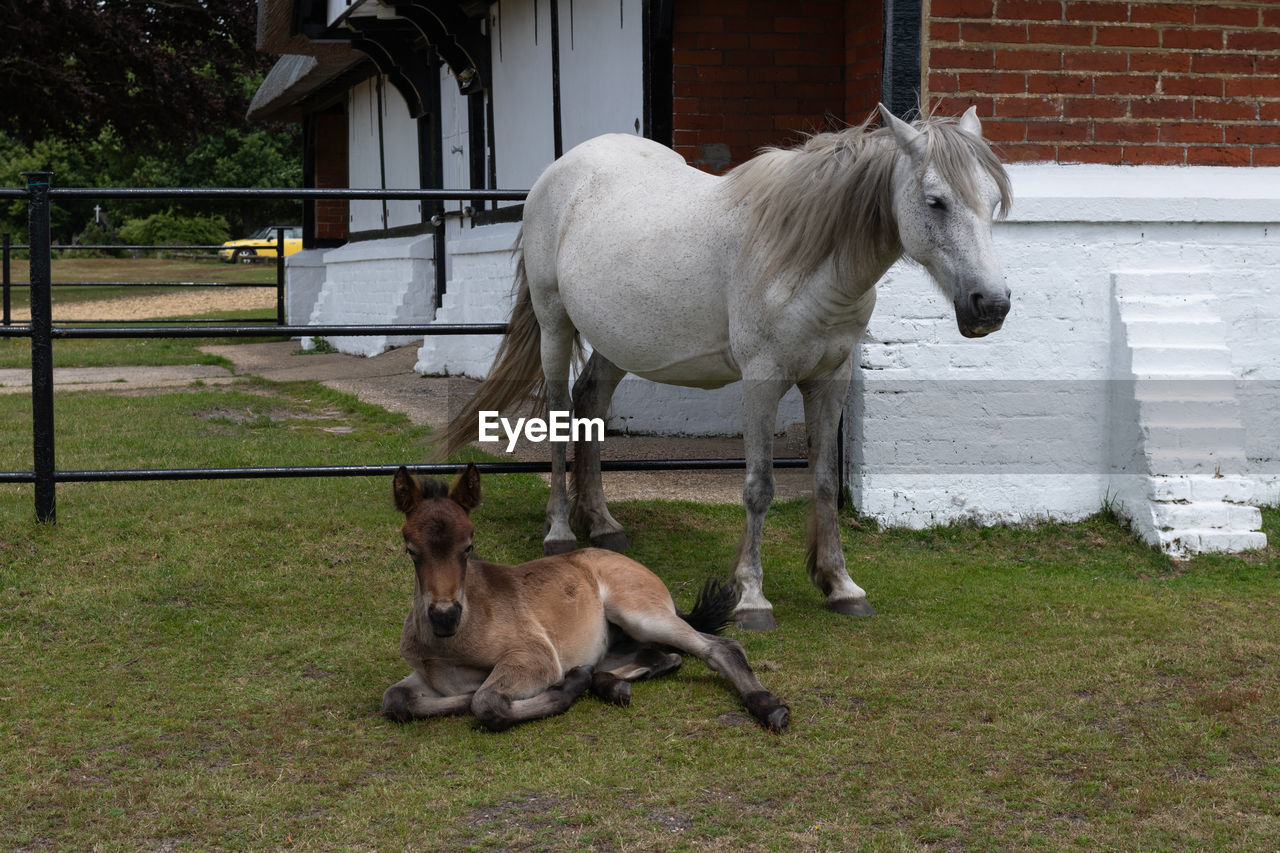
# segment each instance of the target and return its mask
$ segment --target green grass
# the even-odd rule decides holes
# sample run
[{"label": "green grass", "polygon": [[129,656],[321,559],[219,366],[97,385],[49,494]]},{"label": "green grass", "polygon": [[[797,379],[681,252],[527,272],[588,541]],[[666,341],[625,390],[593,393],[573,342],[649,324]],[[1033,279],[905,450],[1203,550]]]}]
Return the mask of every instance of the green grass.
[{"label": "green grass", "polygon": [[[120,365],[154,366],[188,364],[206,364],[232,367],[231,362],[223,357],[202,352],[200,347],[215,344],[248,343],[282,339],[279,335],[249,338],[164,338],[142,339],[76,339],[55,341],[52,349],[54,367],[98,367]],[[29,338],[0,338],[0,368],[29,368],[31,363]],[[208,314],[210,318],[223,319],[230,323],[263,316],[263,310],[251,311],[221,311]]]},{"label": "green grass", "polygon": [[[406,672],[396,645],[413,584],[383,478],[61,485],[56,527],[33,524],[30,486],[0,486],[0,795],[0,849],[574,849],[861,850],[978,849],[1276,849],[1280,844],[1280,557],[1276,551],[1175,563],[1143,546],[1108,518],[1028,529],[953,527],[924,531],[880,530],[846,514],[844,542],[852,576],[868,590],[879,615],[859,621],[829,614],[802,572],[805,505],[781,502],[767,520],[765,579],[781,628],[741,638],[763,681],[792,705],[792,729],[776,738],[751,723],[724,684],[695,660],[670,677],[636,686],[630,709],[583,699],[564,715],[491,736],[464,717],[397,726],[377,715],[381,691]],[[317,386],[249,383],[142,397],[77,393],[58,396],[59,467],[392,463],[423,459],[429,435],[404,419]],[[657,570],[686,607],[705,574],[727,570],[741,523],[741,508],[644,501],[614,507],[635,543],[631,554]],[[535,477],[487,477],[485,502],[476,513],[477,549],[490,558],[518,562],[538,555],[546,487]],[[28,401],[0,396],[0,468],[29,468]],[[1280,511],[1263,513],[1270,541],[1280,542]]]}]

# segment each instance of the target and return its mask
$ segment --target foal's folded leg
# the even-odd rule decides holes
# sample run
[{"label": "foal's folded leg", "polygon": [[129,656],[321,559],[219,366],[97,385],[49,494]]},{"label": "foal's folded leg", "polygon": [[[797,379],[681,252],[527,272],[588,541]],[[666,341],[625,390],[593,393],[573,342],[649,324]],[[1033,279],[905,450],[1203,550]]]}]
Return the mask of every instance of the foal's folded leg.
[{"label": "foal's folded leg", "polygon": [[[500,663],[473,697],[470,706],[480,723],[492,731],[502,731],[518,723],[564,713],[591,684],[592,668],[588,666],[575,667],[565,674],[563,678],[539,690],[528,683],[537,676],[522,668]],[[525,698],[511,698],[518,695]],[[547,678],[540,682],[546,684]]]},{"label": "foal's folded leg", "polygon": [[429,686],[416,671],[385,690],[383,697],[381,713],[391,719],[400,722],[436,716],[463,714],[470,710],[473,694],[469,693],[452,696],[443,695]]}]

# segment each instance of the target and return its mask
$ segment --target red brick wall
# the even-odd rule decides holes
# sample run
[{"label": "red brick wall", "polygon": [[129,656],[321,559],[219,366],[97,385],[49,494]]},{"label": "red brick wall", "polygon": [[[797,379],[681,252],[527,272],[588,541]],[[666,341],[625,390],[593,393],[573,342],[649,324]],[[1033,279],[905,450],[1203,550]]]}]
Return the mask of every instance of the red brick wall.
[{"label": "red brick wall", "polygon": [[882,86],[883,44],[884,28],[882,0],[847,0],[845,7],[845,101],[844,116],[846,123],[859,124],[875,109],[881,98]]},{"label": "red brick wall", "polygon": [[826,130],[829,116],[843,121],[850,98],[846,85],[845,5],[863,5],[854,0],[797,0],[783,4],[774,0],[683,0],[675,4],[673,26],[673,124],[675,149],[689,161],[711,171],[719,171],[750,158],[762,146],[794,143],[802,133]]},{"label": "red brick wall", "polygon": [[984,130],[1009,159],[1130,164],[1280,165],[1280,2],[1266,0],[931,0],[924,26],[926,98],[945,114],[976,104],[984,121]]},{"label": "red brick wall", "polygon": [[[344,188],[348,186],[348,143],[347,120],[345,113],[320,113],[315,115],[315,184],[317,188]],[[344,200],[316,200],[315,205],[315,236],[317,240],[345,240],[348,236],[348,202]]]}]

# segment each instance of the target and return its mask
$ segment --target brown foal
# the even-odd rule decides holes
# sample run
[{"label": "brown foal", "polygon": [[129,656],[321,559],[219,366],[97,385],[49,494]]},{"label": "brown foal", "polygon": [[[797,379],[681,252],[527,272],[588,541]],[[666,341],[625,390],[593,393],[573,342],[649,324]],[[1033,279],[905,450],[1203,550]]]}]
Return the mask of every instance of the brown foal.
[{"label": "brown foal", "polygon": [[587,549],[509,567],[473,558],[471,511],[481,502],[480,473],[470,464],[451,488],[436,480],[417,481],[403,466],[394,477],[394,505],[405,515],[402,536],[415,567],[414,599],[403,628],[400,651],[414,672],[384,691],[382,713],[398,721],[471,711],[488,729],[501,730],[520,722],[562,713],[585,691],[620,706],[629,703],[630,682],[671,672],[683,661],[672,649],[694,655],[731,682],[752,715],[767,729],[780,733],[789,722],[790,709],[758,682],[739,642],[714,635],[731,619],[736,597],[730,588],[708,583],[690,615],[680,614],[663,582],[640,563],[612,551]]}]

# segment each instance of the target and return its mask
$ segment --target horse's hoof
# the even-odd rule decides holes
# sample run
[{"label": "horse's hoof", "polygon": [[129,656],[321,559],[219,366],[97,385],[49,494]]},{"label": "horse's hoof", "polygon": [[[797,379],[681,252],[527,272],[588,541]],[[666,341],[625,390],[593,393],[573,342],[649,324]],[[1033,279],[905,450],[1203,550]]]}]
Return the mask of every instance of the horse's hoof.
[{"label": "horse's hoof", "polygon": [[629,546],[629,539],[620,531],[604,534],[597,537],[591,537],[592,544],[597,547],[621,553],[625,551]]},{"label": "horse's hoof", "polygon": [[553,556],[568,553],[577,550],[577,541],[570,539],[566,540],[543,540],[544,556]]},{"label": "horse's hoof", "polygon": [[864,617],[875,616],[875,609],[868,603],[867,599],[863,597],[854,599],[840,599],[827,602],[827,607],[834,612],[842,615]]},{"label": "horse's hoof", "polygon": [[769,714],[764,722],[767,729],[771,732],[778,734],[782,733],[788,725],[790,720],[790,712],[788,706],[782,705],[774,710]]},{"label": "horse's hoof", "polygon": [[776,628],[777,624],[771,609],[745,610],[734,612],[734,624],[741,629],[751,631],[766,631]]}]

